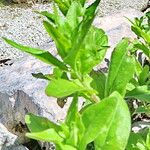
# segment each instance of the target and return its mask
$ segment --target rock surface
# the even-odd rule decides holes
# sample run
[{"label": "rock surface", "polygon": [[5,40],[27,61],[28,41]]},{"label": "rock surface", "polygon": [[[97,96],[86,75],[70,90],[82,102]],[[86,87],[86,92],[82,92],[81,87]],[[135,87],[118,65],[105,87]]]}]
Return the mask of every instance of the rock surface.
[{"label": "rock surface", "polygon": [[[128,9],[133,8],[140,11],[145,9],[148,5],[149,4],[149,0],[101,0],[99,8],[99,15],[102,16],[103,16],[114,13],[114,12],[118,12],[118,10],[120,10],[128,8]],[[10,0],[16,3],[22,3],[31,4],[33,5],[37,3],[41,4],[39,3],[50,2],[47,0]],[[87,2],[91,3],[95,0],[87,0]]]},{"label": "rock surface", "polygon": [[109,40],[109,44],[110,48],[107,53],[105,57],[109,59],[112,51],[113,49],[120,40],[125,37],[135,38],[136,36],[131,30],[131,25],[129,21],[124,17],[126,17],[132,20],[136,17],[140,17],[144,14],[143,13],[134,9],[126,9],[122,10],[117,13],[112,14],[101,18],[102,17],[97,17],[94,22],[94,24],[98,27],[102,28],[106,33],[108,36]]},{"label": "rock surface", "polygon": [[44,17],[38,17],[40,16],[32,11],[35,10],[40,10],[38,11],[46,10],[51,11],[51,4],[40,5],[36,4],[35,6],[29,7],[23,5],[17,6],[19,5],[7,6],[0,8],[0,60],[8,59],[16,59],[24,56],[23,55],[23,54],[11,47],[7,44],[1,39],[2,36],[10,38],[25,45],[42,48],[45,49],[50,49],[51,45],[51,40],[48,35],[45,31],[43,25],[42,26],[42,21]]},{"label": "rock surface", "polygon": [[99,13],[97,13],[101,16],[105,16],[105,15],[114,13],[118,12],[118,10],[128,9],[132,8],[140,11],[146,8],[148,4],[149,0],[101,0],[100,6],[99,9]]},{"label": "rock surface", "polygon": [[[1,80],[0,89],[0,122],[8,128],[13,133],[17,134],[22,143],[25,143],[27,139],[24,136],[25,131],[26,133],[26,129],[22,128],[18,130],[18,125],[20,125],[24,127],[25,121],[24,123],[25,114],[29,112],[49,118],[52,121],[56,122],[64,119],[69,105],[69,101],[65,106],[64,108],[60,108],[57,104],[56,99],[49,97],[46,96],[44,91],[46,86],[48,82],[43,80],[37,79],[33,77],[32,77],[31,73],[36,73],[40,72],[45,73],[50,73],[51,71],[51,67],[49,67],[43,63],[31,57],[24,57],[26,58],[19,60],[21,61],[15,62],[12,66],[8,66],[0,70],[0,82]],[[42,143],[42,145],[47,147],[47,143]]]},{"label": "rock surface", "polygon": [[0,123],[0,150],[28,150],[27,148],[21,145],[19,145],[18,137],[15,135],[11,133]]},{"label": "rock surface", "polygon": [[55,99],[53,98],[47,97],[44,92],[46,86],[48,82],[43,80],[32,77],[31,73],[36,73],[40,72],[45,73],[50,73],[52,69],[43,63],[31,57],[25,57],[25,58],[17,62],[16,62],[11,66],[3,68],[0,72],[0,78],[1,82],[0,87],[0,117],[1,115],[0,122],[1,122],[6,126],[10,128],[11,127],[17,123],[21,122],[20,121],[24,124],[24,117],[26,113],[30,112],[44,116],[54,121],[60,120],[64,119],[66,108],[62,109],[58,106]]}]

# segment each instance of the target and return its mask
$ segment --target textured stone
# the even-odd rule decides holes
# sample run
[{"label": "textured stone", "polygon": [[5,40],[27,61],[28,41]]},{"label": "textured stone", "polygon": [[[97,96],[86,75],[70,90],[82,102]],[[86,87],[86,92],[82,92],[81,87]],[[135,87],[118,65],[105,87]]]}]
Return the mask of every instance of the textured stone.
[{"label": "textured stone", "polygon": [[111,55],[112,52],[116,45],[122,38],[127,37],[132,38],[132,39],[136,38],[136,36],[131,30],[131,23],[124,17],[126,17],[132,20],[136,17],[140,17],[144,14],[143,13],[134,9],[125,9],[121,11],[120,11],[117,13],[110,15],[108,15],[104,17],[96,17],[94,24],[98,27],[102,28],[106,33],[108,36],[109,40],[109,44],[110,48],[108,49],[105,57],[105,61],[98,66],[98,68],[104,68],[104,72],[105,71],[108,65]]},{"label": "textured stone", "polygon": [[5,126],[0,123],[0,150],[27,150],[27,148],[21,145],[19,145],[18,137],[15,135],[9,132]]},{"label": "textured stone", "polygon": [[46,86],[48,82],[44,80],[34,78],[31,74],[32,73],[36,73],[40,72],[45,73],[50,73],[51,71],[51,67],[49,67],[43,63],[31,57],[24,57],[26,58],[19,60],[21,61],[16,62],[11,66],[6,67],[0,70],[0,82],[1,80],[0,89],[0,122],[1,122],[6,126],[10,128],[17,123],[22,122],[24,125],[24,117],[26,113],[30,112],[44,116],[56,122],[58,120],[63,120],[65,116],[67,106],[65,106],[62,110],[57,104],[56,99],[52,98],[46,96],[44,91]]},{"label": "textured stone", "polygon": [[128,9],[132,8],[133,9],[139,10],[140,11],[146,8],[148,5],[149,0],[101,0],[101,1],[98,14],[100,16],[104,16],[110,14],[112,14],[118,12],[118,10]]},{"label": "textured stone", "polygon": [[42,23],[44,17],[40,17],[40,15],[33,12],[34,10],[43,11],[41,10],[46,10],[51,11],[52,5],[53,4],[38,5],[37,3],[35,6],[29,7],[22,5],[18,6],[18,5],[7,6],[0,8],[0,60],[9,59],[13,59],[15,60],[19,58],[25,56],[21,52],[11,47],[7,44],[1,39],[2,36],[13,39],[14,40],[25,45],[26,45],[34,47],[38,47],[42,49],[46,49],[49,50],[52,44],[50,39],[43,26]]},{"label": "textured stone", "polygon": [[[102,17],[97,17],[95,20],[94,24],[99,27],[103,29],[105,31],[109,38],[109,44],[111,47],[109,51],[108,52],[110,56],[111,52],[110,52],[121,39],[125,37],[135,38],[136,36],[131,30],[131,23],[126,19],[128,18],[131,19],[132,20],[136,17],[140,17],[144,14],[143,13],[134,9],[125,9],[123,10],[122,10],[117,13],[111,15],[107,15],[107,16],[100,18]],[[128,17],[126,18],[124,17]]]},{"label": "textured stone", "polygon": [[144,121],[140,121],[133,123],[132,127],[132,131],[137,132],[135,133],[139,132],[139,131],[144,129],[145,128],[150,128],[150,124],[149,120],[142,120]]},{"label": "textured stone", "polygon": [[[25,58],[20,60],[20,61],[15,62],[12,66],[8,66],[0,70],[0,82],[1,80],[0,89],[0,122],[4,124],[11,132],[16,134],[19,138],[21,142],[21,143],[25,143],[28,139],[25,138],[24,133],[26,132],[26,128],[21,128],[21,132],[18,128],[18,124],[24,127],[25,121],[24,123],[25,114],[29,112],[49,118],[50,120],[55,122],[59,121],[64,120],[70,101],[68,101],[64,108],[60,108],[57,104],[57,102],[55,98],[49,97],[46,96],[44,91],[46,86],[48,82],[43,80],[34,78],[31,74],[32,73],[36,73],[40,72],[45,73],[50,73],[52,69],[43,63],[31,57],[25,57]],[[46,146],[46,150],[51,146],[46,143],[42,143],[41,146]]]}]

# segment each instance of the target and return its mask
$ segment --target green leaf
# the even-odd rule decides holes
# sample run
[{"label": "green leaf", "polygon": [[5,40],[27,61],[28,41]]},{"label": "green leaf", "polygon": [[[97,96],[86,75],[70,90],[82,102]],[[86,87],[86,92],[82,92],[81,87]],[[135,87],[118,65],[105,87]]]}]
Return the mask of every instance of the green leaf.
[{"label": "green leaf", "polygon": [[68,1],[56,0],[53,1],[56,3],[63,14],[66,15],[69,8],[69,6],[70,6]]},{"label": "green leaf", "polygon": [[143,142],[144,144],[144,140],[140,133],[135,133],[131,132],[128,142],[127,147],[126,145],[126,150],[142,150],[140,149],[139,149],[137,145],[138,143],[144,146]]},{"label": "green leaf", "polygon": [[140,43],[135,44],[134,46],[140,50],[142,50],[145,55],[149,58],[150,58],[150,48],[149,50],[148,46],[144,45],[145,44],[138,42]]},{"label": "green leaf", "polygon": [[[113,103],[117,103],[115,107],[115,108],[112,109],[111,106],[108,105],[103,108],[103,109],[107,109],[104,111],[107,111],[111,108],[113,112],[113,116],[112,114],[111,119],[106,125],[106,118],[107,120],[106,114],[101,114],[101,118],[103,118],[102,124],[103,125],[99,124],[100,127],[104,126],[105,127],[100,129],[99,135],[96,139],[94,143],[95,143],[95,150],[124,150],[126,146],[130,132],[131,123],[130,118],[130,114],[127,106],[125,101],[123,99],[119,93],[115,92],[108,98],[105,99],[107,100],[111,100],[112,102],[112,106],[113,108]],[[107,102],[108,104],[108,101]]]},{"label": "green leaf", "polygon": [[51,80],[52,78],[53,77],[49,74],[43,75],[45,74],[39,73],[34,74],[36,73],[32,73],[32,76],[39,79]]},{"label": "green leaf", "polygon": [[53,129],[46,129],[48,130],[44,130],[40,132],[38,132],[26,133],[26,136],[33,139],[42,141],[51,142],[55,142],[56,143],[64,141],[63,140],[63,138]]},{"label": "green leaf", "polygon": [[81,5],[78,1],[73,1],[70,7],[66,16],[66,21],[68,24],[72,29],[72,30],[76,28],[79,24],[81,21],[80,22],[81,18],[79,17],[82,17],[84,12],[84,10]]},{"label": "green leaf", "polygon": [[54,14],[50,13],[46,11],[40,11],[42,12],[36,11],[34,11],[34,12],[44,16],[48,18],[46,19],[48,19],[53,23],[55,23],[55,18]]},{"label": "green leaf", "polygon": [[78,143],[81,139],[83,135],[85,128],[84,130],[84,126],[82,122],[81,116],[78,112],[78,95],[76,94],[75,93],[71,104],[69,108],[65,122],[66,125],[68,125],[70,131],[65,143],[76,147],[78,146]]},{"label": "green leaf", "polygon": [[71,104],[68,110],[67,116],[65,122],[68,126],[72,123],[70,122],[75,122],[76,120],[76,115],[78,112],[78,95],[76,94],[75,93]]},{"label": "green leaf", "polygon": [[60,68],[64,70],[67,70],[67,68],[64,63],[60,61],[47,51],[42,50],[35,48],[31,48],[26,46],[20,45],[22,44],[17,44],[17,43],[9,39],[3,37],[3,38],[7,43],[16,48],[22,51],[30,54],[42,61],[48,64],[51,64]]},{"label": "green leaf", "polygon": [[143,38],[145,41],[146,42],[149,44],[150,44],[150,35],[148,34],[144,31],[138,26],[137,25],[133,25],[131,28],[134,33],[139,37]]},{"label": "green leaf", "polygon": [[69,124],[70,129],[70,133],[68,138],[67,136],[66,143],[67,144],[69,144],[76,147],[78,143],[78,136],[80,133],[79,129],[76,124],[75,122],[71,122],[70,126]]},{"label": "green leaf", "polygon": [[78,91],[80,91],[84,90],[83,87],[81,87],[73,82],[74,81],[70,81],[63,79],[55,79],[57,80],[52,80],[46,88],[46,94],[49,96],[51,96],[59,98],[68,96]]},{"label": "green leaf", "polygon": [[126,98],[133,98],[143,101],[150,102],[150,86],[139,86],[137,87],[131,91],[127,92],[126,94]]},{"label": "green leaf", "polygon": [[105,88],[106,77],[105,74],[99,71],[98,72],[94,71],[91,72],[91,78],[92,76],[93,80],[91,83],[91,87],[95,89],[98,93],[98,96],[101,98],[99,99],[103,99],[104,98]]},{"label": "green leaf", "polygon": [[43,24],[46,30],[51,37],[55,42],[59,55],[63,58],[67,55],[68,49],[70,49],[71,45],[71,44],[67,38],[56,28],[58,27],[53,26],[53,25],[46,21],[44,21]]},{"label": "green leaf", "polygon": [[28,127],[31,132],[40,132],[48,129],[51,128],[56,129],[54,130],[59,131],[62,129],[56,124],[55,124],[46,118],[34,115],[34,114],[29,113],[29,115],[28,113],[25,117],[25,121]]},{"label": "green leaf", "polygon": [[111,58],[111,60],[109,68],[108,76],[106,80],[105,93],[105,97],[110,95],[113,91],[118,91],[123,97],[124,95],[126,90],[126,86],[127,84],[133,76],[133,75],[135,71],[135,62],[133,57],[127,55],[128,49],[128,41],[129,43],[128,39],[123,39],[117,46],[113,52]]},{"label": "green leaf", "polygon": [[81,73],[82,74],[86,74],[90,72],[91,72],[92,68],[101,63],[101,62],[104,58],[106,51],[108,47],[108,38],[105,34],[105,33],[102,29],[98,29],[98,28],[92,26],[86,36],[81,46],[79,53],[77,57],[77,61],[78,63],[77,65],[78,69]]},{"label": "green leaf", "polygon": [[86,131],[80,144],[80,150],[81,150],[85,149],[86,145],[91,142],[95,140],[95,142],[97,150],[115,149],[116,150],[124,150],[124,149],[126,145],[130,130],[130,116],[129,111],[126,104],[118,92],[114,92],[110,97],[106,98],[100,102],[92,105],[86,108],[82,113],[82,118]]},{"label": "green leaf", "polygon": [[150,128],[146,138],[146,145],[148,149],[149,150],[150,150]]},{"label": "green leaf", "polygon": [[142,67],[142,66],[139,61],[135,58],[135,71],[137,76],[139,76],[141,73],[143,68]]},{"label": "green leaf", "polygon": [[141,86],[146,84],[146,82],[148,79],[150,71],[148,70],[150,69],[148,65],[145,65],[142,71],[139,76],[139,80],[138,78],[139,83]]},{"label": "green leaf", "polygon": [[71,4],[74,2],[80,2],[83,7],[84,5],[86,0],[64,0],[66,1],[58,0],[54,0],[55,4],[56,2],[58,6],[62,13],[66,16],[67,13],[69,9]]},{"label": "green leaf", "polygon": [[145,114],[143,113],[148,114],[150,113],[150,109],[144,106],[139,106],[135,111],[136,114],[140,114],[142,113]]},{"label": "green leaf", "polygon": [[77,67],[75,66],[77,62],[76,61],[77,55],[80,49],[82,42],[83,44],[84,39],[88,32],[90,28],[95,16],[95,12],[98,5],[100,1],[101,0],[96,0],[86,11],[83,19],[79,26],[78,28],[77,26],[76,32],[74,34],[73,44],[71,49],[64,61],[68,64],[74,69]]}]

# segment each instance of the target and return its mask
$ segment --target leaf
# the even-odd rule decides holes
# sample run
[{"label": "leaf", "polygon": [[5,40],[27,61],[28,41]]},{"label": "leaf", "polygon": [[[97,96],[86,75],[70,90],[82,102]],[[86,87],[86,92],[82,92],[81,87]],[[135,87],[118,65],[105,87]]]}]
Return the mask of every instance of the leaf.
[{"label": "leaf", "polygon": [[142,67],[142,66],[139,61],[135,58],[135,71],[137,76],[139,76],[141,73],[143,68]]},{"label": "leaf", "polygon": [[61,11],[64,15],[66,15],[69,8],[69,5],[67,1],[58,0],[54,0],[55,4],[56,2],[58,6]]},{"label": "leaf", "polygon": [[80,131],[75,122],[71,122],[70,126],[69,124],[70,129],[70,133],[68,138],[67,136],[66,143],[67,144],[69,145],[69,144],[75,147],[78,145],[78,136],[80,133]]},{"label": "leaf", "polygon": [[73,1],[67,13],[66,17],[66,21],[68,24],[72,29],[73,30],[79,25],[81,18],[79,18],[83,16],[83,9],[81,5],[78,1]]},{"label": "leaf", "polygon": [[86,1],[87,0],[80,0],[80,2],[82,5],[83,7],[84,5]]},{"label": "leaf", "polygon": [[69,108],[65,122],[66,125],[68,125],[69,129],[70,130],[69,135],[66,140],[66,144],[67,144],[77,147],[78,145],[78,143],[81,139],[83,135],[85,128],[84,130],[84,126],[82,122],[81,116],[78,111],[78,97],[77,93],[75,93],[71,104]]},{"label": "leaf", "polygon": [[127,97],[125,98],[132,98],[137,99],[143,101],[150,102],[150,86],[139,86],[137,87],[131,91],[127,92],[125,96]]},{"label": "leaf", "polygon": [[55,42],[59,55],[63,58],[67,55],[68,49],[70,49],[71,45],[71,44],[67,38],[54,26],[48,22],[47,21],[43,21],[43,24],[46,30],[51,37]]},{"label": "leaf", "polygon": [[141,113],[149,114],[150,112],[150,111],[147,107],[143,106],[139,106],[135,111],[136,114],[143,114]]},{"label": "leaf", "polygon": [[118,91],[123,97],[124,95],[126,90],[126,86],[127,84],[133,76],[133,75],[135,71],[135,62],[133,57],[127,55],[128,49],[128,39],[123,39],[117,46],[113,52],[111,58],[110,66],[109,67],[108,76],[106,80],[105,93],[105,97],[109,96],[113,91]]},{"label": "leaf", "polygon": [[52,80],[46,88],[46,94],[49,96],[51,96],[59,98],[68,96],[78,91],[80,91],[84,90],[83,87],[81,87],[74,83],[74,82],[63,79],[54,79],[56,80]]},{"label": "leaf", "polygon": [[138,148],[137,144],[140,143],[142,146],[144,142],[144,140],[140,133],[135,133],[131,132],[128,142],[127,147],[126,145],[126,150],[142,150]]},{"label": "leaf", "polygon": [[91,78],[92,76],[93,80],[91,83],[91,87],[95,89],[98,93],[98,96],[101,98],[99,99],[103,99],[104,98],[105,88],[106,77],[105,74],[99,71],[98,72],[94,71],[91,72]]},{"label": "leaf", "polygon": [[44,75],[43,73],[35,73],[37,74],[33,73],[32,72],[32,76],[39,79],[43,79],[48,80],[48,81],[52,79],[51,75],[49,74]]},{"label": "leaf", "polygon": [[102,60],[103,60],[106,53],[106,51],[108,47],[108,38],[105,34],[105,33],[102,29],[98,29],[98,28],[92,26],[86,36],[81,46],[79,53],[77,57],[77,61],[78,63],[77,65],[78,69],[81,73],[82,74],[86,74],[90,72],[96,65],[100,64]]},{"label": "leaf", "polygon": [[38,132],[26,133],[26,136],[33,139],[42,141],[51,142],[55,142],[56,143],[64,141],[62,140],[64,139],[60,136],[59,135],[54,129],[46,129],[48,130],[44,130],[40,132]]},{"label": "leaf", "polygon": [[147,46],[142,43],[138,42],[140,43],[134,45],[135,47],[143,51],[144,54],[149,58],[150,58],[150,50]]},{"label": "leaf", "polygon": [[149,131],[146,138],[146,145],[149,150],[150,148],[150,129],[149,127]]},{"label": "leaf", "polygon": [[50,13],[46,11],[40,11],[42,12],[36,11],[34,11],[34,12],[44,16],[48,18],[46,19],[48,19],[53,23],[55,23],[55,18],[54,14]]},{"label": "leaf", "polygon": [[[115,92],[108,98],[108,99],[110,98],[114,100],[114,103],[117,103],[116,107],[113,110],[113,115],[111,116],[111,120],[107,126],[106,121],[105,115],[101,114],[101,117],[104,116],[103,118],[104,118],[103,124],[102,126],[99,124],[102,128],[103,125],[105,127],[99,132],[99,135],[95,141],[94,140],[95,146],[95,150],[124,150],[125,148],[129,137],[131,124],[130,113],[127,106],[126,102],[123,99],[119,93]],[[107,105],[104,109],[109,109],[108,106],[110,105]],[[107,98],[105,99],[107,100]],[[106,123],[106,127],[105,125]]]},{"label": "leaf", "polygon": [[74,34],[75,36],[73,40],[74,41],[71,49],[64,61],[68,64],[74,69],[77,67],[75,67],[77,55],[80,49],[82,42],[83,44],[84,39],[88,32],[90,28],[92,23],[95,16],[95,12],[98,5],[100,1],[101,0],[96,0],[86,11],[83,19],[79,26],[78,28],[77,26],[76,32]]},{"label": "leaf", "polygon": [[75,122],[76,120],[76,115],[78,112],[78,95],[76,94],[75,93],[71,104],[68,110],[67,115],[65,122],[68,126],[72,123],[70,122]]},{"label": "leaf", "polygon": [[3,38],[5,41],[6,42],[12,46],[22,51],[30,54],[42,61],[48,64],[51,64],[60,68],[64,70],[67,70],[67,68],[64,63],[60,61],[47,51],[42,50],[35,48],[31,48],[26,46],[20,45],[22,44],[17,44],[17,43],[9,39],[3,37]]},{"label": "leaf", "polygon": [[59,131],[62,129],[56,124],[55,124],[46,118],[34,115],[34,114],[29,113],[29,115],[28,113],[25,117],[25,121],[28,127],[31,132],[40,132],[48,129],[51,128],[56,129],[54,130]]},{"label": "leaf", "polygon": [[85,149],[86,145],[91,142],[95,140],[95,145],[96,143],[97,150],[115,149],[116,150],[124,150],[124,149],[126,145],[130,130],[130,116],[129,111],[126,104],[118,92],[114,92],[110,97],[106,98],[100,102],[92,105],[86,108],[82,113],[82,120],[85,127],[86,131],[80,144],[80,150],[81,150]]},{"label": "leaf", "polygon": [[148,81],[149,73],[149,69],[150,69],[148,65],[145,65],[142,71],[139,76],[139,80],[138,78],[139,83],[141,86],[146,84],[147,79]]}]

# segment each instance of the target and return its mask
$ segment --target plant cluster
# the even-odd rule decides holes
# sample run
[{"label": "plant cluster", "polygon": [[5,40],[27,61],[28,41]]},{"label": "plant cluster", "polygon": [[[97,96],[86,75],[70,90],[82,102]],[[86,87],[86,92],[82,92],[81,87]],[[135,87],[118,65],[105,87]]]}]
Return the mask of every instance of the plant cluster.
[{"label": "plant cluster", "polygon": [[[131,119],[134,114],[145,113],[149,116],[150,110],[150,72],[149,65],[142,65],[135,56],[136,51],[140,49],[145,54],[148,61],[150,60],[150,12],[140,19],[136,18],[132,23],[132,29],[139,38],[136,40],[132,41],[128,38],[122,39],[117,45],[112,53],[110,62],[107,73],[94,70],[95,66],[102,62],[109,47],[108,44],[108,38],[104,31],[96,27],[92,24],[96,14],[96,10],[101,0],[97,0],[88,6],[84,5],[86,0],[55,0],[53,14],[46,11],[38,12],[40,14],[46,17],[48,21],[44,21],[43,24],[46,30],[55,43],[59,57],[55,57],[47,51],[18,44],[10,39],[4,38],[7,43],[14,47],[30,54],[44,62],[50,65],[53,65],[53,74],[33,74],[34,77],[48,80],[49,83],[45,91],[48,96],[52,96],[57,98],[58,103],[62,108],[68,96],[72,98],[72,102],[68,111],[65,121],[60,123],[56,124],[45,118],[31,114],[26,115],[25,120],[30,132],[26,134],[29,137],[38,140],[50,142],[54,142],[57,150],[83,150],[88,149],[89,144],[93,146],[89,149],[100,150],[150,150],[150,134],[149,130],[137,133],[133,133],[131,130]],[[86,102],[80,111],[78,108],[78,101],[79,97],[83,97]],[[128,104],[133,102],[134,100],[138,103],[138,107],[129,110]]]}]

